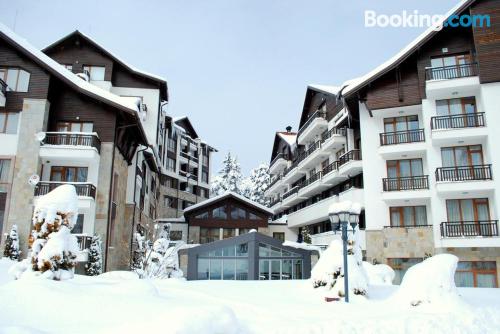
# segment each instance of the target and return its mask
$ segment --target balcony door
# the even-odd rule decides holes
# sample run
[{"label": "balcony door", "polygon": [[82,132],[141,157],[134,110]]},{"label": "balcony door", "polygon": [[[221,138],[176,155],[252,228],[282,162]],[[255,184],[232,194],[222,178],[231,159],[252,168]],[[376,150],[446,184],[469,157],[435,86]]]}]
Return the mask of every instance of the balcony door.
[{"label": "balcony door", "polygon": [[86,167],[77,167],[55,166],[51,166],[50,181],[59,182],[87,182],[88,168]]},{"label": "balcony door", "polygon": [[399,190],[409,190],[426,188],[423,182],[427,182],[421,178],[423,175],[423,166],[422,159],[404,159],[402,160],[391,160],[387,161],[387,174],[388,178],[386,186],[386,189],[390,191]]},{"label": "balcony door", "polygon": [[470,145],[472,146],[467,146],[445,147],[441,149],[441,152],[443,167],[475,166],[479,165],[483,165],[483,160],[482,145]]},{"label": "balcony door", "polygon": [[57,125],[57,131],[60,132],[82,132],[89,133],[93,132],[93,123],[87,122],[58,122]]},{"label": "balcony door", "polygon": [[417,130],[419,129],[419,123],[417,115],[411,115],[409,116],[405,116],[385,118],[384,121],[384,129],[383,144],[388,145],[402,143],[414,142],[419,141],[419,134]]},{"label": "balcony door", "polygon": [[476,101],[475,97],[465,97],[461,98],[442,100],[436,100],[436,112],[439,117],[438,128],[457,128],[474,127],[484,125],[484,124],[477,114]]},{"label": "balcony door", "polygon": [[[472,69],[468,66],[464,66],[472,63],[472,58],[470,54],[458,54],[454,55],[451,55],[440,57],[431,58],[432,76],[433,79],[448,79],[462,77],[467,77],[472,75]],[[443,67],[445,69],[443,72]]]},{"label": "balcony door", "polygon": [[447,200],[446,202],[448,225],[447,235],[452,236],[491,236],[493,231],[489,207],[489,202],[487,198],[480,198],[476,199],[455,199]]}]

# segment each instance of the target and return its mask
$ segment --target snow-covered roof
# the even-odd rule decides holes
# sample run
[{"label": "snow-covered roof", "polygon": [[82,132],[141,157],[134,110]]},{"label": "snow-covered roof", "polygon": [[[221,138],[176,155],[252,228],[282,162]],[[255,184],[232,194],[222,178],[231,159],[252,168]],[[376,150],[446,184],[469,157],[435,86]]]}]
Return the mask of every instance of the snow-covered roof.
[{"label": "snow-covered roof", "polygon": [[87,82],[71,72],[36,48],[24,39],[12,31],[6,26],[0,23],[0,33],[13,43],[26,52],[33,58],[33,60],[50,71],[55,75],[75,88],[79,91],[91,97],[99,99],[134,115],[138,117],[139,108],[138,104],[133,102],[129,99],[123,98]]},{"label": "snow-covered roof", "polygon": [[346,82],[342,86],[348,85],[343,92],[343,95],[347,95],[354,92],[372,80],[384,74],[394,66],[400,63],[413,53],[413,51],[419,47],[438,32],[438,27],[442,26],[445,21],[452,15],[460,12],[476,0],[462,0],[446,14],[437,23],[430,27],[410,43],[391,58],[371,71],[359,78],[350,80],[350,82]]},{"label": "snow-covered roof", "polygon": [[172,117],[172,120],[174,123],[182,120],[188,118],[187,116],[179,116],[177,117]]},{"label": "snow-covered roof", "polygon": [[178,218],[159,218],[155,219],[155,222],[162,223],[183,223],[185,222],[185,218],[184,217],[180,217]]},{"label": "snow-covered roof", "polygon": [[297,134],[292,132],[288,133],[289,132],[277,132],[277,135],[282,139],[289,145],[291,146],[295,144],[296,142]]},{"label": "snow-covered roof", "polygon": [[337,95],[341,87],[326,85],[309,84],[308,87],[314,90],[322,92],[329,94]]},{"label": "snow-covered roof", "polygon": [[229,197],[233,197],[238,199],[246,203],[251,206],[255,207],[270,214],[274,214],[273,210],[267,207],[249,199],[241,195],[231,191],[228,191],[222,194],[208,199],[204,201],[188,207],[184,211],[184,213],[189,212],[218,201],[225,198]]},{"label": "snow-covered roof", "polygon": [[73,35],[77,34],[82,36],[89,41],[94,44],[99,48],[103,50],[112,58],[117,62],[131,71],[135,73],[149,78],[157,81],[161,81],[167,83],[165,79],[161,77],[139,69],[132,65],[126,62],[121,58],[104,47],[93,38],[82,32],[77,30],[61,38],[42,49],[44,52],[49,49],[50,49],[64,40]]}]

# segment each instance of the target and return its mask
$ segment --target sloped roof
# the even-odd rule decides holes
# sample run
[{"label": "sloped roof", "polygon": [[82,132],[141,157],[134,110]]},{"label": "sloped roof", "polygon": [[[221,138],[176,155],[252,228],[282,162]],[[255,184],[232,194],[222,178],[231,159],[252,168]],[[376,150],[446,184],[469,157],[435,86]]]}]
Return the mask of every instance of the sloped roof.
[{"label": "sloped roof", "polygon": [[104,47],[94,39],[91,37],[78,30],[76,30],[71,33],[61,38],[49,45],[42,49],[42,52],[46,53],[53,49],[63,42],[73,37],[77,36],[85,40],[99,49],[105,54],[116,62],[124,67],[131,72],[140,76],[150,79],[154,81],[159,82],[167,100],[168,100],[168,88],[167,84],[166,79],[139,69],[132,65],[126,62],[121,58]]},{"label": "sloped roof", "polygon": [[285,141],[288,145],[292,146],[293,145],[296,143],[297,134],[294,132],[277,132],[277,136],[278,136]]},{"label": "sloped roof", "polygon": [[311,84],[307,86],[309,87],[308,88],[321,92],[334,95],[337,95],[341,87],[336,86],[324,85]]},{"label": "sloped roof", "polygon": [[271,215],[274,214],[273,210],[267,207],[249,199],[232,191],[228,191],[222,194],[208,199],[204,201],[188,207],[184,211],[184,213],[192,211],[224,199],[230,197],[237,199],[245,203],[262,211],[266,212]]}]

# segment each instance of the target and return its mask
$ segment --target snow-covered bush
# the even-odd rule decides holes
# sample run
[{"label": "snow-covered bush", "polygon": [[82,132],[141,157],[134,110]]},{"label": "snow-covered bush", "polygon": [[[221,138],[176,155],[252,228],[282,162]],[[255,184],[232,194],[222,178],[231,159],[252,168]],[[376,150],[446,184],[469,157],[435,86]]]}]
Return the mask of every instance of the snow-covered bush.
[{"label": "snow-covered bush", "polygon": [[368,278],[368,283],[371,285],[392,285],[393,280],[395,276],[394,270],[389,266],[385,264],[373,264],[364,261],[362,264]]},{"label": "snow-covered bush", "polygon": [[254,201],[263,205],[269,205],[269,199],[264,196],[264,192],[268,187],[270,183],[271,178],[269,172],[269,167],[267,164],[263,163],[256,168],[252,169],[248,178],[243,179],[241,186],[242,190],[242,195],[253,201]]},{"label": "snow-covered bush", "polygon": [[[28,276],[41,276],[49,279],[60,280],[73,278],[76,261],[76,256],[79,250],[76,237],[70,233],[76,222],[78,213],[78,199],[74,185],[61,185],[39,199],[34,211],[33,222],[34,227],[31,237],[32,240],[30,266],[27,265],[28,258],[17,266],[13,270],[17,278]],[[30,274],[26,275],[28,271]]]},{"label": "snow-covered bush", "polygon": [[399,289],[393,297],[397,301],[406,305],[416,306],[424,304],[432,304],[446,308],[452,305],[456,305],[462,303],[455,284],[454,277],[458,261],[458,257],[450,254],[440,254],[431,257],[409,268],[405,274]]},{"label": "snow-covered bush", "polygon": [[[311,272],[311,279],[312,283],[315,288],[324,287],[336,296],[345,297],[344,280],[343,251],[343,242],[340,240],[333,240],[325,251],[323,251],[320,258],[314,267]],[[362,263],[362,252],[358,240],[359,231],[357,227],[355,233],[349,235],[347,251],[349,287],[349,292],[358,295],[366,295],[368,281]]]},{"label": "snow-covered bush", "polygon": [[102,242],[99,235],[95,235],[92,239],[91,244],[89,248],[88,261],[85,267],[87,276],[93,276],[100,275],[102,272]]},{"label": "snow-covered bush", "polygon": [[17,225],[13,225],[10,232],[7,236],[6,240],[5,245],[3,256],[10,259],[15,261],[19,261],[20,256],[21,252],[19,249],[19,241],[17,229]]}]

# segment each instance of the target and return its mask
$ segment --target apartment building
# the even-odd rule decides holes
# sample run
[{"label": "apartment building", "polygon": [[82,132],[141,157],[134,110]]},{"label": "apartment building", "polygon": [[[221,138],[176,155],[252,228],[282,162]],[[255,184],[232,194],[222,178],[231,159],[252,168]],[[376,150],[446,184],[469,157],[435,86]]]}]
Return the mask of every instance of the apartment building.
[{"label": "apartment building", "polygon": [[[448,15],[476,14],[490,15],[492,27],[446,27],[441,30],[429,29],[392,58],[368,74],[345,83],[336,92],[336,100],[343,101],[349,116],[359,128],[355,127],[354,148],[361,150],[358,175],[362,175],[363,190],[357,189],[359,196],[350,198],[362,203],[365,214],[362,234],[363,246],[367,260],[390,264],[397,274],[396,283],[400,281],[408,267],[438,253],[451,253],[460,257],[455,279],[458,286],[498,287],[500,276],[500,239],[498,229],[498,217],[500,209],[497,178],[500,172],[497,144],[500,140],[500,135],[494,128],[499,119],[496,110],[499,103],[500,87],[499,27],[493,23],[499,20],[499,1],[489,0],[462,2],[450,11]],[[290,229],[311,224],[311,220],[325,220],[328,210],[327,202],[336,200],[322,196],[314,205],[314,199],[306,199],[308,190],[322,184],[330,169],[306,169],[307,158],[327,145],[325,140],[313,146],[299,136],[309,131],[305,127],[298,135],[296,143],[289,146],[300,152],[301,145],[305,143],[305,154],[296,153],[297,161],[284,159],[279,169],[273,160],[275,181],[266,193],[275,199],[273,206],[276,218],[286,215]],[[323,124],[323,129],[335,129],[328,114],[324,120],[312,119],[308,125]],[[322,230],[313,225],[313,243],[322,244]],[[293,205],[300,199],[309,203],[295,211]],[[288,176],[294,169],[303,172],[302,176]],[[301,117],[301,130],[310,119]],[[349,134],[345,140],[349,148]],[[273,148],[273,158],[278,157]],[[342,201],[342,192],[337,198]],[[316,176],[318,170],[323,172]]]}]

